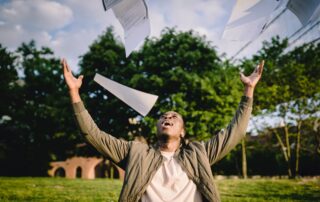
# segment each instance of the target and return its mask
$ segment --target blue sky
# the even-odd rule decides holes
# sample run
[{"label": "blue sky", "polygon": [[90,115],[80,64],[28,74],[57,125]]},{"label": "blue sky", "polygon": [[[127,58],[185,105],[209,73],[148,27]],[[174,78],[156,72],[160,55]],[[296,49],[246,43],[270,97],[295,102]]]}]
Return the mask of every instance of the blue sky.
[{"label": "blue sky", "polygon": [[[88,46],[111,25],[115,27],[115,33],[123,39],[124,33],[119,23],[110,10],[106,12],[104,11],[101,0],[10,0],[0,0],[0,43],[11,50],[15,50],[22,42],[28,42],[33,39],[36,41],[38,46],[46,46],[52,49],[57,57],[65,57],[69,62],[72,69],[76,71],[78,70],[79,57],[88,51]],[[158,37],[165,27],[175,27],[179,30],[186,31],[192,29],[205,36],[216,47],[219,54],[225,53],[228,57],[233,56],[247,41],[230,41],[221,39],[222,34],[230,16],[236,0],[146,0],[149,8],[149,13],[151,25],[151,36]],[[267,40],[274,35],[279,35],[282,37],[288,36],[296,31],[301,25],[296,17],[291,12],[286,12],[284,15],[237,57],[239,58],[249,57],[261,48],[263,40]],[[314,31],[304,36],[296,45],[320,36],[319,25]],[[251,123],[249,128],[255,127]],[[246,30],[245,31],[250,32],[253,30]]]},{"label": "blue sky", "polygon": [[[23,42],[27,42],[33,39],[36,40],[38,46],[47,46],[54,50],[56,56],[67,58],[73,69],[77,70],[78,57],[85,53],[88,49],[88,46],[105,30],[107,26],[114,25],[116,34],[123,39],[123,31],[119,23],[110,10],[106,12],[104,11],[101,0],[16,0],[6,1],[0,0],[0,43],[12,50],[16,48]],[[216,46],[219,53],[226,53],[230,58],[246,41],[230,41],[221,39],[222,33],[231,13],[236,0],[146,0],[149,7],[149,11],[151,26],[151,36],[159,36],[163,28],[176,26],[178,30],[184,31],[193,29],[203,35]],[[273,35],[278,34],[283,37],[289,35],[299,28],[300,25],[296,17],[289,12],[287,12],[248,48],[239,55],[239,58],[245,57],[249,57],[261,48],[262,41],[268,39]],[[304,40],[315,36],[306,36]],[[319,30],[315,33],[319,35]]]}]

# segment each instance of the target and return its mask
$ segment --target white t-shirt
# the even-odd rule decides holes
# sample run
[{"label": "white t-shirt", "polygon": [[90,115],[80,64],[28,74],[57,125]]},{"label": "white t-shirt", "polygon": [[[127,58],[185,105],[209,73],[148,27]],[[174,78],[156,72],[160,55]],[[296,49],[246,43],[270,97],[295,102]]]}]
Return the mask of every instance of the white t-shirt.
[{"label": "white t-shirt", "polygon": [[141,198],[142,202],[202,202],[202,197],[196,186],[191,179],[189,179],[186,173],[182,169],[178,162],[173,158],[174,152],[161,152],[164,157],[165,161],[164,162],[157,171],[148,187],[147,187],[146,191]]}]

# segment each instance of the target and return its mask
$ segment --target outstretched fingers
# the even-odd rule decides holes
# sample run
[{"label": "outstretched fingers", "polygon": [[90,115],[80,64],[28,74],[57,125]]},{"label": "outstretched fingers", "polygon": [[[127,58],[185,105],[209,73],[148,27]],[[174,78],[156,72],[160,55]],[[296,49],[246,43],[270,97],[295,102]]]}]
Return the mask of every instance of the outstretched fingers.
[{"label": "outstretched fingers", "polygon": [[61,62],[62,70],[63,68],[63,72],[65,75],[67,71],[65,65],[64,58],[62,58],[60,64]]},{"label": "outstretched fingers", "polygon": [[70,68],[68,64],[67,63],[66,59],[63,59],[63,65],[64,69],[68,72],[70,72]]},{"label": "outstretched fingers", "polygon": [[259,73],[259,67],[261,66],[257,65],[254,71],[254,73]]},{"label": "outstretched fingers", "polygon": [[78,81],[79,79],[82,83],[83,77],[83,75],[81,75],[78,77]]},{"label": "outstretched fingers", "polygon": [[64,77],[68,77],[72,76],[72,73],[68,64],[67,63],[66,59],[63,58],[61,61],[61,64],[63,69]]},{"label": "outstretched fingers", "polygon": [[261,75],[263,71],[265,61],[263,60],[262,60],[259,65],[259,67],[258,71],[259,75]]},{"label": "outstretched fingers", "polygon": [[240,79],[243,80],[245,79],[245,75],[241,72],[239,72],[240,76]]},{"label": "outstretched fingers", "polygon": [[61,64],[63,69],[64,75],[67,75],[69,73],[69,69],[67,65],[66,60],[64,58],[61,60]]},{"label": "outstretched fingers", "polygon": [[69,66],[66,60],[64,60],[65,62],[65,66],[66,64],[67,71],[71,73],[70,67]]}]

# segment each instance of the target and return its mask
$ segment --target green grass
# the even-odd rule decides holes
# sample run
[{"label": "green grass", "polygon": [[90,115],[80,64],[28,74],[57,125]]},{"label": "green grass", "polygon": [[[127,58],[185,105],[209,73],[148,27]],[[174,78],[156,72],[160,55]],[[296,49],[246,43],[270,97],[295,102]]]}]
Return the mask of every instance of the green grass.
[{"label": "green grass", "polygon": [[220,192],[221,198],[223,202],[233,202],[237,201],[246,202],[264,202],[275,201],[275,202],[282,201],[280,202],[289,201],[301,201],[320,202],[320,179],[314,180],[301,179],[297,180],[281,179],[260,179],[236,180],[228,179],[226,180],[221,180],[217,181],[217,185]]},{"label": "green grass", "polygon": [[[117,201],[121,188],[122,182],[118,180],[99,179],[93,180],[82,180],[80,179],[72,180],[60,178],[16,178],[0,177],[0,201]],[[243,180],[227,179],[225,180],[216,180],[217,185],[223,202],[248,201],[252,202],[269,201],[320,201],[320,179],[314,180],[301,179],[297,180],[277,179],[255,179]]]},{"label": "green grass", "polygon": [[60,178],[0,178],[0,201],[69,201],[118,201],[118,197],[122,186],[122,182],[118,180],[99,179],[93,180],[89,180],[73,179],[75,180]]}]

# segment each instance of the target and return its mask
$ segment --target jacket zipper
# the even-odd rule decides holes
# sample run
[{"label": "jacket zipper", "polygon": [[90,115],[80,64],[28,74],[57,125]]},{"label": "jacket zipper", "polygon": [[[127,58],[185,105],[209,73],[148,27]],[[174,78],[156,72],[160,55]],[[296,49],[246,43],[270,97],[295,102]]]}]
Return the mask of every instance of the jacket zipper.
[{"label": "jacket zipper", "polygon": [[180,158],[177,157],[175,158],[178,163],[182,169],[187,175],[189,178],[190,179],[194,182],[199,190],[199,191],[203,196],[204,198],[205,196],[206,200],[210,201],[210,198],[206,192],[203,188],[203,187],[198,185],[200,185],[200,182],[196,181],[194,176],[192,176],[190,172],[186,169],[183,163],[180,159]]},{"label": "jacket zipper", "polygon": [[153,177],[158,170],[161,165],[163,162],[163,157],[164,156],[160,155],[160,161],[158,161],[158,163],[156,165],[155,169],[152,171],[146,184],[142,187],[140,192],[138,193],[136,201],[139,201],[141,199],[142,195],[145,191],[148,185],[150,184]]}]

